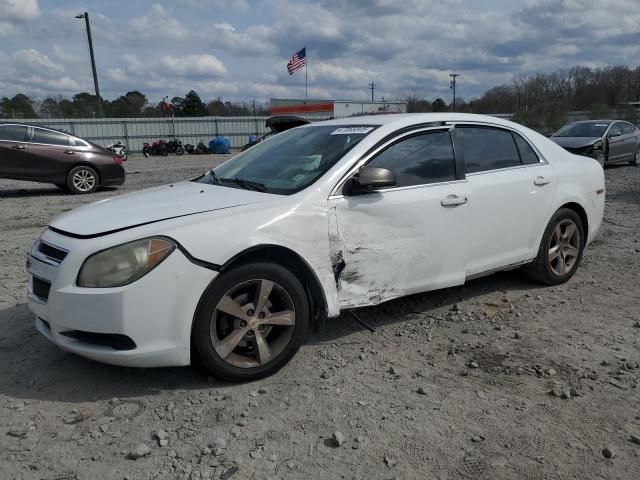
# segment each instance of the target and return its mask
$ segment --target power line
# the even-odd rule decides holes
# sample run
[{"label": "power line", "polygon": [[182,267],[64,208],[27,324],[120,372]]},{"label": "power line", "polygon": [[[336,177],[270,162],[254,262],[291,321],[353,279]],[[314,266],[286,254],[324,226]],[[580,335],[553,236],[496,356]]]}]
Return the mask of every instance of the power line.
[{"label": "power line", "polygon": [[450,84],[450,88],[453,90],[453,94],[452,111],[455,111],[456,107],[456,78],[461,75],[455,73],[453,73],[449,75],[452,79]]}]

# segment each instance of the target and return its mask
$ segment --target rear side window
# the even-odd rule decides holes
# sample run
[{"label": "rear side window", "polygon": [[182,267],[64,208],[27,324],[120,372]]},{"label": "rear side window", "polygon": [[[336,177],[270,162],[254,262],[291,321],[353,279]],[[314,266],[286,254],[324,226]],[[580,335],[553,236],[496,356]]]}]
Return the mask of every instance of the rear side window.
[{"label": "rear side window", "polygon": [[513,137],[515,140],[520,156],[522,164],[527,165],[532,164],[536,164],[540,161],[537,155],[533,150],[529,143],[524,140],[519,134],[513,133]]},{"label": "rear side window", "polygon": [[68,146],[70,145],[69,136],[61,133],[51,131],[38,128],[34,128],[34,135],[33,142],[36,143]]},{"label": "rear side window", "polygon": [[621,126],[623,135],[624,134],[631,134],[635,132],[635,128],[630,124],[626,123],[622,123]]},{"label": "rear side window", "polygon": [[13,141],[22,142],[26,141],[27,127],[19,125],[7,125],[3,126],[0,126],[0,141]]},{"label": "rear side window", "polygon": [[503,130],[491,128],[475,127],[458,127],[456,130],[456,141],[460,146],[463,152],[466,169],[466,173],[472,173],[511,167],[520,165],[520,159],[517,147],[510,132]]},{"label": "rear side window", "polygon": [[384,168],[391,170],[396,175],[397,187],[427,184],[455,180],[455,164],[454,153],[450,136],[446,131],[424,133],[407,138],[395,143],[369,162],[369,166]]}]

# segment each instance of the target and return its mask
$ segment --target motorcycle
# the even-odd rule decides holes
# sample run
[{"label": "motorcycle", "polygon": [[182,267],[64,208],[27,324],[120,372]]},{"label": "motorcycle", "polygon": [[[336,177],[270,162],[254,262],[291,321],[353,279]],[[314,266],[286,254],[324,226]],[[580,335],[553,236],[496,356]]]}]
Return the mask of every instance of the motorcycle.
[{"label": "motorcycle", "polygon": [[185,153],[185,149],[182,144],[182,142],[176,139],[168,141],[167,144],[167,148],[169,153],[173,153],[177,155],[182,155]]},{"label": "motorcycle", "polygon": [[117,156],[121,157],[123,161],[127,161],[127,150],[125,145],[120,141],[117,142],[106,147],[107,149],[111,151]]},{"label": "motorcycle", "polygon": [[201,154],[207,154],[211,153],[210,149],[202,142],[199,142],[195,149],[194,153],[198,155]]},{"label": "motorcycle", "polygon": [[195,146],[191,144],[185,144],[184,146],[186,153],[190,154],[194,154],[195,152]]},{"label": "motorcycle", "polygon": [[168,150],[167,143],[163,140],[159,140],[156,142],[151,143],[145,142],[143,146],[142,152],[145,157],[149,157],[151,155],[156,155],[167,156],[169,152]]}]

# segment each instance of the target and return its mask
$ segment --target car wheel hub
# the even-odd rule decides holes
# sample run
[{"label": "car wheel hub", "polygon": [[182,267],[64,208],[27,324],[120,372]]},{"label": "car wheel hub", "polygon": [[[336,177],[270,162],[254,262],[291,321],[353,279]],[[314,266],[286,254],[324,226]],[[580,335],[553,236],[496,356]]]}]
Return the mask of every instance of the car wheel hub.
[{"label": "car wheel hub", "polygon": [[221,359],[233,366],[243,368],[253,368],[267,364],[280,355],[291,340],[295,326],[295,308],[291,297],[283,287],[275,282],[265,279],[256,279],[239,283],[227,291],[214,309],[210,325],[210,336],[214,349]]},{"label": "car wheel hub", "polygon": [[571,271],[578,259],[580,250],[580,232],[575,222],[569,219],[564,219],[558,223],[554,229],[549,241],[548,250],[548,263],[550,268],[553,273],[559,276],[563,276]]},{"label": "car wheel hub", "polygon": [[83,192],[91,190],[95,184],[95,178],[93,174],[87,170],[79,170],[73,175],[72,180],[74,187],[80,191],[84,191]]}]

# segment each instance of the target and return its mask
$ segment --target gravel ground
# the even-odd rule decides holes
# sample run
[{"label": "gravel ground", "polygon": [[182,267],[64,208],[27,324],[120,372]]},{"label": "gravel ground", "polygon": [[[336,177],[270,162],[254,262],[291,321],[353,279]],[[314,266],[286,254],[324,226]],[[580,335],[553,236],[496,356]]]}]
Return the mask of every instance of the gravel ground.
[{"label": "gravel ground", "polygon": [[640,169],[627,166],[607,169],[607,206],[602,231],[587,251],[577,275],[564,286],[541,288],[515,271],[473,281],[463,287],[405,298],[358,312],[376,330],[374,334],[345,316],[329,321],[325,330],[313,336],[289,365],[272,377],[251,384],[225,385],[193,368],[140,370],[102,365],[61,351],[38,334],[26,306],[24,262],[29,247],[52,216],[82,204],[143,188],[192,177],[225,158],[221,156],[132,158],[126,164],[128,178],[125,186],[88,196],[70,196],[50,186],[0,180],[0,478],[69,479],[260,479],[265,478],[428,479],[640,479],[640,274]]}]

